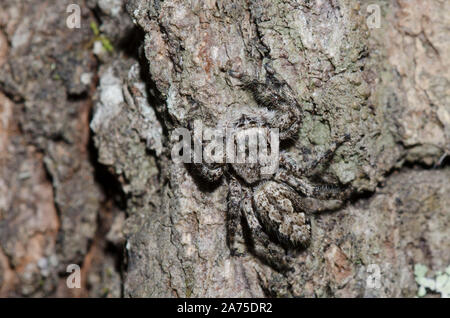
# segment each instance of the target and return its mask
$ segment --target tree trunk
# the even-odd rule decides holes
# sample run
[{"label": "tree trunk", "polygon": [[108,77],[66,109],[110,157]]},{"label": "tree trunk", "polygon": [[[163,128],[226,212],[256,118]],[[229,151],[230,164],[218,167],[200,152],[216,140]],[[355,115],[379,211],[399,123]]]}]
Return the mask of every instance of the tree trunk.
[{"label": "tree trunk", "polygon": [[[267,296],[334,297],[414,297],[420,289],[413,271],[423,264],[436,273],[450,265],[450,172],[448,162],[450,131],[448,11],[450,5],[444,1],[358,1],[354,0],[304,1],[248,1],[216,0],[198,1],[154,0],[21,1],[7,0],[0,10],[0,141],[2,170],[0,176],[0,295],[31,296],[184,297],[260,297]],[[263,83],[269,73],[285,83],[299,107],[301,121],[296,138],[279,146],[299,163],[307,162],[311,154],[323,152],[348,133],[350,140],[340,146],[328,164],[318,165],[313,176],[352,190],[342,209],[311,215],[312,238],[309,246],[292,250],[291,271],[280,270],[254,253],[254,240],[243,217],[238,227],[238,244],[242,255],[231,255],[227,236],[229,182],[227,176],[209,184],[188,165],[171,160],[176,128],[191,128],[196,119],[211,128],[248,110],[261,111],[273,105],[260,105],[233,73],[242,73]],[[66,7],[74,2],[82,8],[81,29],[69,29],[66,23]],[[82,289],[69,289],[66,285],[68,264],[81,265]]]}]

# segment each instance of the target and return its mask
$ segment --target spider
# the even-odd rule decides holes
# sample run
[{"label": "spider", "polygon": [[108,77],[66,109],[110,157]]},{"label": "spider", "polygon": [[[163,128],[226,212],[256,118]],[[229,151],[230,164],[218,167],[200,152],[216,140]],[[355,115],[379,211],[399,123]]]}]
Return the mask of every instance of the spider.
[{"label": "spider", "polygon": [[[295,248],[308,246],[311,238],[311,228],[309,217],[311,213],[339,209],[342,205],[349,192],[336,185],[316,185],[308,179],[310,172],[320,164],[330,159],[338,147],[350,138],[346,135],[335,142],[326,152],[316,154],[314,159],[300,166],[285,150],[280,152],[278,169],[271,175],[260,174],[262,163],[202,163],[194,164],[194,170],[204,179],[213,182],[225,177],[229,187],[227,207],[227,237],[231,255],[241,255],[236,242],[237,233],[242,220],[250,232],[252,250],[256,256],[277,269],[282,270],[289,268],[290,258],[285,251]],[[240,114],[238,118],[227,121],[226,126],[234,129],[234,139],[244,138],[249,130],[258,128],[268,132],[270,128],[279,128],[279,141],[294,139],[298,133],[301,121],[299,106],[287,83],[276,78],[270,70],[266,74],[266,81],[262,82],[240,73],[229,71],[229,75],[240,80],[244,89],[250,91],[258,105],[265,110],[254,115]]]}]

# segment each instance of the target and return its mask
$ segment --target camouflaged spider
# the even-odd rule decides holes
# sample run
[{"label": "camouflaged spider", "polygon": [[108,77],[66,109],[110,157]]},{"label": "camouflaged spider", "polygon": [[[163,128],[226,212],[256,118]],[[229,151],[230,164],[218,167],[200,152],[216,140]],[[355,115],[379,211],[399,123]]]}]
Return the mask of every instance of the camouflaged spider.
[{"label": "camouflaged spider", "polygon": [[[332,145],[327,152],[316,154],[316,158],[301,166],[284,151],[279,153],[279,169],[273,175],[260,175],[260,163],[193,164],[195,169],[207,181],[217,181],[224,175],[229,184],[227,230],[228,242],[232,255],[240,254],[236,242],[237,230],[242,219],[246,221],[251,237],[254,254],[277,269],[282,270],[289,268],[289,260],[285,248],[308,246],[311,236],[311,228],[308,215],[314,212],[337,209],[342,206],[344,200],[349,193],[334,185],[315,185],[308,180],[308,173],[321,163],[331,158],[335,151],[341,144],[349,139],[347,135]],[[231,76],[240,80],[244,89],[251,92],[255,100],[265,111],[255,116],[240,114],[237,120],[227,121],[236,131],[236,139],[247,129],[259,128],[266,129],[275,127],[280,129],[279,137],[281,141],[296,137],[301,120],[299,106],[292,92],[286,83],[277,79],[268,71],[265,84],[245,75],[229,72]]]}]

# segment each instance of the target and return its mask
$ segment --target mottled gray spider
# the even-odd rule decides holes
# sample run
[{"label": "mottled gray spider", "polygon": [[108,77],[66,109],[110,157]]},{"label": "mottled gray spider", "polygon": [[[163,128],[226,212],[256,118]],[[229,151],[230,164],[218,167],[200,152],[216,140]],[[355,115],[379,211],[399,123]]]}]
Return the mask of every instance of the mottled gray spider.
[{"label": "mottled gray spider", "polygon": [[[260,163],[193,164],[196,171],[208,181],[215,181],[225,175],[229,186],[227,231],[229,247],[232,255],[240,254],[236,242],[237,230],[242,219],[246,221],[251,237],[254,254],[274,267],[281,270],[289,267],[289,260],[285,248],[308,246],[311,235],[311,228],[308,216],[314,212],[337,209],[342,206],[344,200],[349,193],[334,185],[316,185],[309,181],[308,174],[321,163],[331,158],[337,147],[350,138],[346,136],[333,144],[328,151],[315,155],[314,159],[299,165],[284,151],[280,152],[278,170],[272,175],[260,175]],[[279,80],[268,71],[265,84],[248,76],[229,71],[231,76],[240,80],[244,88],[252,93],[255,101],[266,110],[256,116],[240,114],[237,120],[228,121],[226,125],[235,128],[237,137],[247,129],[260,128],[280,128],[280,141],[295,138],[301,121],[299,106],[292,92],[286,83]]]}]

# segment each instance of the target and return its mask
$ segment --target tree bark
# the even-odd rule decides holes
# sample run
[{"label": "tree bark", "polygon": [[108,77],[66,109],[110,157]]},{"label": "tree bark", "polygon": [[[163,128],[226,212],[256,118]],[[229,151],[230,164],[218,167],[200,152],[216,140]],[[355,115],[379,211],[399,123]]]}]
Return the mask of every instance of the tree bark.
[{"label": "tree bark", "polygon": [[[48,1],[40,3],[8,1],[0,10],[0,146],[3,155],[0,187],[0,295],[36,296],[215,297],[414,297],[418,291],[413,265],[424,264],[437,273],[450,265],[450,227],[448,154],[450,146],[449,54],[447,1],[371,1],[341,0],[319,1],[176,1],[130,0],[124,1]],[[328,181],[350,186],[354,192],[342,210],[313,215],[311,245],[296,252],[292,272],[280,272],[254,255],[245,225],[240,227],[243,256],[231,256],[226,237],[228,183],[224,178],[212,185],[195,176],[188,166],[171,161],[174,129],[190,127],[195,119],[212,126],[245,108],[259,108],[253,97],[227,72],[231,69],[263,80],[266,64],[288,84],[301,108],[301,123],[296,142],[281,146],[300,162],[306,160],[305,153],[325,151],[338,138],[349,133],[351,141],[341,146],[328,165],[319,166],[316,173]],[[72,263],[82,265],[83,288],[74,292],[65,286],[66,266]],[[82,29],[68,30],[62,12],[73,2],[82,8]],[[99,32],[92,32],[92,23],[99,24]]]}]

